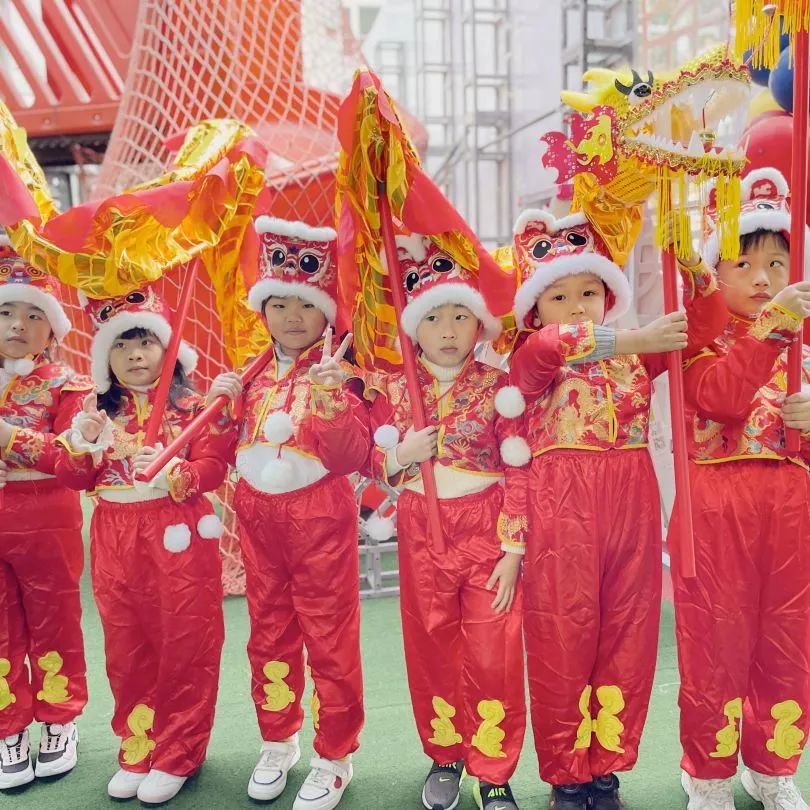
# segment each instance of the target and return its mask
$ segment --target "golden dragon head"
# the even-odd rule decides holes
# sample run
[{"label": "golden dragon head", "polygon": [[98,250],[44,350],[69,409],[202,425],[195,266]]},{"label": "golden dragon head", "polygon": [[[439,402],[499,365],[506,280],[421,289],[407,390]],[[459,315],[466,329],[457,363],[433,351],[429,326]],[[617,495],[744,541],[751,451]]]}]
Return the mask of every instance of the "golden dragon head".
[{"label": "golden dragon head", "polygon": [[[722,45],[705,54],[687,63],[674,72],[655,76],[651,71],[641,74],[634,70],[590,69],[582,77],[590,86],[588,92],[563,91],[562,101],[581,113],[591,113],[596,107],[613,109],[613,147],[619,159],[632,158],[643,164],[668,167],[671,172],[712,177],[740,173],[746,156],[738,144],[744,126],[750,95],[750,77],[744,65],[734,60]],[[604,136],[606,124],[596,115],[593,135],[570,146],[586,161]]]}]

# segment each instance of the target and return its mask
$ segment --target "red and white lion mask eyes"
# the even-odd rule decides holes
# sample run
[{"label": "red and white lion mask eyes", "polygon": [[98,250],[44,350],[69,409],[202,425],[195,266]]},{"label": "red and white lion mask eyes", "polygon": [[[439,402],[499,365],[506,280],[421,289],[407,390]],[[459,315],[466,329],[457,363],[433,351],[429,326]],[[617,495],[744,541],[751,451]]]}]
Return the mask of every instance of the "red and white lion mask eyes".
[{"label": "red and white lion mask eyes", "polygon": [[315,242],[276,238],[274,234],[263,234],[262,245],[262,262],[265,269],[265,274],[318,284],[331,278],[334,273],[333,243],[326,241]]},{"label": "red and white lion mask eyes", "polygon": [[525,221],[515,236],[515,245],[519,264],[524,270],[538,264],[547,263],[559,258],[594,252],[595,246],[594,234],[590,226],[582,217],[576,215],[556,221],[551,217],[539,217]]},{"label": "red and white lion mask eyes", "polygon": [[433,243],[430,239],[416,235],[409,237],[398,237],[397,241],[401,272],[406,295],[409,299],[435,283],[447,281],[471,281],[472,277],[468,270]]}]

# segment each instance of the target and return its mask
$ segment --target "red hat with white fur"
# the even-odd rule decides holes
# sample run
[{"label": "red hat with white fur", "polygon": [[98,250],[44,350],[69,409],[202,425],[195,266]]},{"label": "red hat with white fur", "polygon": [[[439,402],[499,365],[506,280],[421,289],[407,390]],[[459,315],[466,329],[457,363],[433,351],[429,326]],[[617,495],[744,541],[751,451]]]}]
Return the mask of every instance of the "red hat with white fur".
[{"label": "red hat with white fur", "polygon": [[448,304],[460,305],[468,308],[482,324],[482,340],[493,340],[500,335],[502,327],[501,320],[492,314],[479,290],[476,276],[427,237],[420,234],[396,237],[403,284],[407,304],[402,313],[401,321],[403,330],[412,340],[416,340],[416,330],[423,318],[433,309]]},{"label": "red hat with white fur", "polygon": [[41,308],[51,327],[56,341],[61,343],[71,330],[71,323],[63,307],[63,291],[61,283],[55,278],[29,264],[12,249],[4,238],[0,237],[0,303],[22,302]]},{"label": "red hat with white fur", "polygon": [[[152,287],[148,286],[121,297],[91,300],[81,296],[84,309],[96,331],[91,345],[91,375],[100,394],[109,390],[111,383],[109,363],[109,353],[116,339],[122,334],[130,330],[139,328],[151,331],[166,349],[172,334],[171,311],[166,303]],[[177,359],[186,374],[191,374],[196,367],[198,356],[195,350],[185,341],[181,341]]]},{"label": "red hat with white fur", "polygon": [[611,258],[607,246],[583,214],[578,213],[557,220],[548,210],[528,209],[519,216],[514,228],[514,245],[519,275],[519,284],[514,303],[515,320],[519,326],[534,328],[532,312],[538,299],[545,289],[563,277],[584,273],[591,273],[599,277],[608,289],[605,323],[614,322],[627,312],[632,302],[632,292],[624,272]]},{"label": "red hat with white fur", "polygon": [[337,312],[337,252],[336,233],[333,229],[325,227],[312,227],[302,222],[285,220],[262,215],[255,220],[255,228],[260,238],[260,278],[251,288],[248,295],[249,307],[260,314],[265,303],[270,296],[287,297],[298,297],[312,304],[322,312],[330,323],[334,324]]},{"label": "red hat with white fur", "polygon": [[[781,233],[790,241],[791,214],[790,209],[790,193],[788,184],[784,176],[775,168],[766,167],[752,171],[742,180],[739,231],[741,237],[761,230]],[[716,267],[720,259],[720,252],[716,229],[717,213],[713,194],[707,207],[707,232],[705,238],[703,253],[704,260],[709,267]],[[810,279],[810,230],[805,225],[805,277]]]}]

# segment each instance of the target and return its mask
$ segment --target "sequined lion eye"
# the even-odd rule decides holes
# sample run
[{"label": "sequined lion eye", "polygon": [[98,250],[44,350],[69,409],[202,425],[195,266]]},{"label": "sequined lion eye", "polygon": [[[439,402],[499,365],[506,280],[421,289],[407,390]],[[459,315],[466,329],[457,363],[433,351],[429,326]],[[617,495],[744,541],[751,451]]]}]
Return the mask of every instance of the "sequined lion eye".
[{"label": "sequined lion eye", "polygon": [[765,210],[775,210],[775,206],[770,203],[761,202],[756,205],[756,209]]},{"label": "sequined lion eye", "polygon": [[455,263],[452,259],[445,257],[439,257],[432,261],[431,267],[434,272],[443,273],[451,272],[455,267]]},{"label": "sequined lion eye", "polygon": [[309,253],[305,253],[300,257],[299,266],[302,271],[308,274],[313,274],[317,272],[321,265],[320,259],[316,255]]},{"label": "sequined lion eye", "polygon": [[531,254],[534,258],[539,260],[544,258],[548,254],[551,249],[552,245],[550,241],[546,239],[541,239],[536,242],[532,248]]},{"label": "sequined lion eye", "polygon": [[133,304],[140,304],[146,302],[146,296],[142,292],[136,291],[126,296],[126,302]]},{"label": "sequined lion eye", "polygon": [[411,293],[418,284],[420,280],[420,274],[416,271],[409,271],[405,279],[406,290]]},{"label": "sequined lion eye", "polygon": [[286,257],[286,253],[281,247],[277,247],[272,250],[270,258],[272,266],[279,266],[285,263]]},{"label": "sequined lion eye", "polygon": [[109,319],[115,310],[113,306],[108,304],[103,307],[99,312],[97,317],[99,321],[103,322]]},{"label": "sequined lion eye", "polygon": [[588,241],[586,237],[578,233],[574,232],[571,232],[567,234],[566,238],[569,243],[574,246],[579,247],[586,245]]},{"label": "sequined lion eye", "polygon": [[632,81],[630,85],[626,85],[615,79],[615,86],[617,90],[627,97],[628,104],[635,105],[642,103],[652,94],[654,82],[653,72],[649,71],[646,79],[642,79],[638,72],[634,70],[632,72]]}]

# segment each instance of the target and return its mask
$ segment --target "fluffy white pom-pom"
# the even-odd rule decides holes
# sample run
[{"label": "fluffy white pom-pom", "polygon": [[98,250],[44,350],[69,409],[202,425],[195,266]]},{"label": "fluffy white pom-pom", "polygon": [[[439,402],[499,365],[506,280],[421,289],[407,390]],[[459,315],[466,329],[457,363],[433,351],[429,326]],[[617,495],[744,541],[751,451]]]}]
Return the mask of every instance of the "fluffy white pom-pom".
[{"label": "fluffy white pom-pom", "polygon": [[501,442],[500,449],[500,454],[503,462],[509,466],[518,467],[526,465],[531,459],[531,451],[527,442],[521,436],[511,436],[506,438]]},{"label": "fluffy white pom-pom", "polygon": [[182,552],[189,547],[191,540],[191,531],[188,525],[184,524],[177,524],[166,527],[164,533],[163,544],[166,549],[171,552],[176,553]]},{"label": "fluffy white pom-pom", "polygon": [[283,492],[288,490],[293,476],[293,469],[291,463],[284,459],[278,458],[272,460],[266,464],[261,474],[262,481],[271,492]]},{"label": "fluffy white pom-pom", "polygon": [[34,360],[30,358],[22,358],[14,360],[6,360],[4,364],[6,370],[13,374],[14,374],[24,377],[30,374],[36,366],[36,364]]},{"label": "fluffy white pom-pom", "polygon": [[288,441],[292,436],[294,432],[294,426],[290,414],[284,411],[273,411],[266,419],[264,425],[264,435],[267,441],[272,444],[282,444]]},{"label": "fluffy white pom-pom", "polygon": [[385,450],[389,450],[394,448],[398,445],[400,436],[399,430],[393,424],[385,424],[379,426],[375,431],[373,436],[375,445]]},{"label": "fluffy white pom-pom", "polygon": [[516,418],[524,413],[526,406],[525,400],[519,389],[515,386],[510,385],[502,388],[497,392],[494,401],[494,405],[497,412],[504,418]]},{"label": "fluffy white pom-pom", "polygon": [[224,534],[224,526],[220,519],[215,515],[206,515],[201,517],[197,524],[197,531],[200,537],[204,539],[218,539]]},{"label": "fluffy white pom-pom", "polygon": [[375,513],[370,516],[365,522],[364,527],[366,532],[373,541],[380,542],[385,542],[395,535],[395,523],[389,518],[383,517]]}]

